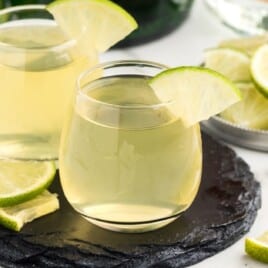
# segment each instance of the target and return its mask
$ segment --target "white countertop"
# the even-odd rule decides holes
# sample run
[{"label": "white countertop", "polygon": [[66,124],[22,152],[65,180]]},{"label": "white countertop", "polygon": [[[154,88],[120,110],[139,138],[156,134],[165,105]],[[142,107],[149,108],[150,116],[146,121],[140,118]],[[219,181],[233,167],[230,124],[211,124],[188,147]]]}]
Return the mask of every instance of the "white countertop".
[{"label": "white countertop", "polygon": [[[113,50],[102,56],[101,61],[125,59],[139,59],[155,61],[166,64],[170,66],[189,65],[197,65],[202,62],[204,49],[211,47],[216,46],[219,41],[228,38],[236,36],[235,33],[224,26],[205,8],[202,0],[195,0],[191,14],[186,22],[180,28],[163,38],[153,42],[127,49]],[[261,183],[262,191],[262,207],[259,211],[255,222],[247,236],[256,237],[268,230],[268,153],[261,153],[232,146],[240,157],[242,157],[250,166],[252,171],[255,175],[256,179]],[[255,261],[244,254],[244,237],[232,246],[221,252],[191,267],[196,268],[238,268],[242,267],[251,268],[265,268],[267,265]]]}]

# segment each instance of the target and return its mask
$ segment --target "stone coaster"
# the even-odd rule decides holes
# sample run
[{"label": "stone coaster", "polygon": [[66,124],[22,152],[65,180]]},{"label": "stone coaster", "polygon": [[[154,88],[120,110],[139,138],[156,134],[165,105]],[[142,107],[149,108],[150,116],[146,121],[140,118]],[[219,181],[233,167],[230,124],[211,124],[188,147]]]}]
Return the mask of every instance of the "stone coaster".
[{"label": "stone coaster", "polygon": [[260,205],[260,186],[249,169],[248,165],[229,148],[217,142],[203,133],[203,147],[204,159],[202,182],[198,195],[193,204],[180,218],[162,229],[142,234],[127,234],[117,233],[101,229],[89,223],[71,209],[64,197],[57,177],[50,190],[56,192],[60,195],[61,209],[53,214],[46,216],[26,225],[19,234],[0,227],[0,266],[7,267],[84,267],[104,268],[115,267],[177,267],[182,268],[196,263],[226,248],[235,242],[249,230],[255,219]]}]

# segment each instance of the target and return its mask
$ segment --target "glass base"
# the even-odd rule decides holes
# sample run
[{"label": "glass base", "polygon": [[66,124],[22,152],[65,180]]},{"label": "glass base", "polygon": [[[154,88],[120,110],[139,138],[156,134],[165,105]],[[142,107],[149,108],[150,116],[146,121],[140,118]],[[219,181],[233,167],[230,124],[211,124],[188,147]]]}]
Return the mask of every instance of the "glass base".
[{"label": "glass base", "polygon": [[84,216],[83,215],[84,218],[93,224],[104,229],[105,229],[117,232],[128,233],[142,233],[152,231],[163,227],[169,224],[178,218],[180,216],[173,217],[168,219],[156,221],[156,222],[145,223],[137,224],[119,224],[105,222],[97,220],[90,219]]}]

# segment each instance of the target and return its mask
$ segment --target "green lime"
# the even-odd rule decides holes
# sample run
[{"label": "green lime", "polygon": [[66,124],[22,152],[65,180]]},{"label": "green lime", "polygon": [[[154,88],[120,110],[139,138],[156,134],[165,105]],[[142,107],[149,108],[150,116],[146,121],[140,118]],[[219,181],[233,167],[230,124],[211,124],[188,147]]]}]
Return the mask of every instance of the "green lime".
[{"label": "green lime", "polygon": [[266,263],[268,263],[268,232],[266,232],[261,237],[254,239],[256,238],[246,238],[245,243],[245,250],[248,255],[257,260]]},{"label": "green lime", "polygon": [[268,97],[268,63],[267,65],[268,59],[268,44],[265,44],[257,49],[257,50],[253,56],[251,62],[250,68],[252,77],[257,86],[256,88],[258,89],[260,93],[264,95],[267,99]]},{"label": "green lime", "polygon": [[50,185],[54,177],[56,172],[56,168],[54,162],[44,161],[45,162],[29,161],[23,161],[1,160],[0,163],[0,207],[15,205],[33,198],[39,194]]},{"label": "green lime", "polygon": [[232,82],[222,75],[210,69],[199,67],[178,67],[176,68],[168,69],[153,77],[149,82],[150,86],[154,89],[155,93],[160,100],[164,102],[171,102],[170,106],[170,111],[182,120],[186,126],[190,126],[221,112],[229,106],[235,103],[241,99],[240,92]]},{"label": "green lime", "polygon": [[250,60],[249,56],[245,53],[236,49],[228,48],[217,48],[215,49],[210,49],[205,52],[205,67],[210,68],[222,74],[228,78],[233,81],[250,81],[251,79],[249,64],[250,66]]},{"label": "green lime", "polygon": [[252,129],[268,129],[268,99],[261,95],[253,83],[240,83],[236,85],[241,91],[243,97],[241,101],[229,107],[220,114],[223,118],[227,120],[240,126]]},{"label": "green lime", "polygon": [[118,5],[108,0],[57,0],[47,6],[48,11],[52,14],[59,25],[62,29],[69,37],[79,41],[80,43],[84,44],[83,49],[89,50],[90,49],[94,49],[99,53],[105,51],[128,35],[131,32],[137,28],[137,24],[133,17]]},{"label": "green lime", "polygon": [[0,208],[0,224],[10,229],[15,231],[19,231],[26,223],[52,212],[53,212],[59,208],[59,202],[56,194],[49,193],[48,191],[45,191],[40,194],[34,198],[28,201],[21,203],[20,204],[2,208]]}]

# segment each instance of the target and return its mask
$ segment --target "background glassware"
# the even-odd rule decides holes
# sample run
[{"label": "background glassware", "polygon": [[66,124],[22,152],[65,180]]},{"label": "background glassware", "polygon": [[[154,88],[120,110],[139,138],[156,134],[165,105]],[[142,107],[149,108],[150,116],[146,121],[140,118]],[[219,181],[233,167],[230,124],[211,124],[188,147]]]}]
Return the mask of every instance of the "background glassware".
[{"label": "background glassware", "polygon": [[[139,25],[139,28],[122,41],[116,45],[117,47],[121,46],[130,46],[143,43],[149,41],[154,40],[169,33],[183,23],[188,16],[190,12],[192,6],[193,0],[137,0],[133,1],[125,0],[114,0],[114,2],[120,5],[135,17]],[[52,0],[5,0],[7,4],[16,5],[34,3],[39,3],[46,4],[52,2]]]},{"label": "background glassware", "polygon": [[75,79],[80,72],[95,63],[96,59],[89,59],[89,56],[80,53],[75,40],[67,40],[43,5],[30,5],[8,8],[0,11],[0,120],[0,157],[8,158],[44,160],[57,158],[60,134],[66,109],[74,89]]},{"label": "background glassware", "polygon": [[63,132],[59,160],[61,183],[68,200],[75,210],[91,222],[105,228],[125,232],[142,232],[158,228],[167,224],[175,219],[189,207],[194,199],[199,187],[201,172],[201,161],[202,157],[199,124],[189,128],[184,127],[180,120],[170,112],[169,107],[172,102],[163,103],[158,99],[147,83],[149,77],[154,76],[166,67],[155,63],[136,61],[119,61],[99,65],[84,73],[80,78],[78,84],[78,90],[72,113]]},{"label": "background glassware", "polygon": [[209,9],[213,11],[218,18],[225,24],[235,30],[243,33],[250,34],[260,34],[265,33],[268,29],[268,0],[204,0]]}]

